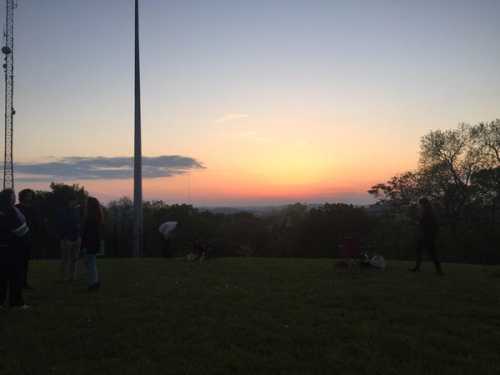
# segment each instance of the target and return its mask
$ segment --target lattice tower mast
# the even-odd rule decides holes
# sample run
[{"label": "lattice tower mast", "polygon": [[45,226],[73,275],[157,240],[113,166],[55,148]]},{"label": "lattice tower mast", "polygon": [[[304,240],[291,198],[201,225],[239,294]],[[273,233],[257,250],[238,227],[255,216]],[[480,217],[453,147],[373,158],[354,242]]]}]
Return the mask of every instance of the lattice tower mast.
[{"label": "lattice tower mast", "polygon": [[17,6],[16,0],[6,0],[6,22],[4,34],[4,46],[1,48],[4,55],[4,62],[3,66],[5,75],[5,137],[4,160],[4,173],[3,188],[14,188],[14,176],[13,153],[14,121],[15,110],[14,107],[14,10]]}]

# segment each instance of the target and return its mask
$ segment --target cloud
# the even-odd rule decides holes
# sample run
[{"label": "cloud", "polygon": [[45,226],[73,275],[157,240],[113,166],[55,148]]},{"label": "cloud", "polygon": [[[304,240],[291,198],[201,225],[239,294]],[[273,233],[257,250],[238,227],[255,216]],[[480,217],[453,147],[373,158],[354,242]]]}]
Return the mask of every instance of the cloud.
[{"label": "cloud", "polygon": [[215,122],[219,124],[226,123],[231,121],[235,121],[248,118],[249,116],[248,114],[238,113],[228,113],[221,116],[221,117],[215,120]]},{"label": "cloud", "polygon": [[[42,163],[16,163],[15,170],[19,176],[16,180],[33,182],[38,181],[69,180],[93,180],[128,179],[133,176],[133,159],[130,157],[66,157]],[[205,168],[202,163],[193,158],[184,156],[174,155],[169,156],[145,157],[142,160],[143,178],[149,179],[153,178],[168,177],[184,174],[192,170]]]}]

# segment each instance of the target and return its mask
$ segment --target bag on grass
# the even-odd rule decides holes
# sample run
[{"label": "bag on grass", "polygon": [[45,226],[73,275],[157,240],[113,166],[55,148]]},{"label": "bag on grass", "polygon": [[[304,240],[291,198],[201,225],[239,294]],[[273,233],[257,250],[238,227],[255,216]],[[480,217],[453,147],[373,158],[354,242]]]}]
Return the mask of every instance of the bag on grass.
[{"label": "bag on grass", "polygon": [[369,262],[372,267],[379,269],[385,269],[386,265],[386,263],[384,257],[380,255],[374,255],[370,260]]}]

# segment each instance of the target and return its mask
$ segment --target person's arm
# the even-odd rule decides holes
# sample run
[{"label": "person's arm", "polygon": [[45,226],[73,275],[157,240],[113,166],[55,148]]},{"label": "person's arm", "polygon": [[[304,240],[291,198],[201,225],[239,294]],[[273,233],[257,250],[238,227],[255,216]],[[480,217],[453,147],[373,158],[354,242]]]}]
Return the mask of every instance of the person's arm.
[{"label": "person's arm", "polygon": [[11,220],[11,231],[16,237],[21,238],[25,237],[29,232],[29,228],[23,215],[17,208],[13,207],[12,215]]},{"label": "person's arm", "polygon": [[82,217],[82,213],[79,206],[78,206],[74,208],[73,213],[73,221],[79,237],[81,238],[83,234],[84,228],[84,220]]},{"label": "person's arm", "polygon": [[55,222],[54,220],[55,228],[55,232],[60,239],[64,237],[66,235],[67,229],[67,215],[65,210],[61,208],[57,208],[55,212]]},{"label": "person's arm", "polygon": [[87,238],[89,229],[89,225],[88,221],[84,221],[81,225],[80,229],[81,229],[80,231],[82,239]]}]

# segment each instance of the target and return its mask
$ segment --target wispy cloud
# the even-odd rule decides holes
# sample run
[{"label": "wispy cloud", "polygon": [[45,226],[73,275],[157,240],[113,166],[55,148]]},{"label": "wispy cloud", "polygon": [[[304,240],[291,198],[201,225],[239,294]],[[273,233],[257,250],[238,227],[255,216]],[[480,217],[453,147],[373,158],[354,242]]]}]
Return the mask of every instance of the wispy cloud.
[{"label": "wispy cloud", "polygon": [[[94,180],[127,179],[132,177],[133,173],[133,159],[130,157],[66,157],[42,163],[16,163],[15,167],[16,173],[20,174],[17,180],[30,182],[37,181],[70,180]],[[184,156],[174,155],[169,156],[147,157],[143,157],[143,178],[151,178],[170,177],[187,173],[192,170],[205,168],[202,163],[193,158]]]},{"label": "wispy cloud", "polygon": [[272,141],[268,138],[259,134],[257,131],[253,130],[245,130],[238,133],[237,134],[239,137],[248,140],[263,144],[264,143],[268,143]]},{"label": "wispy cloud", "polygon": [[238,113],[226,113],[214,121],[219,124],[235,121],[245,119],[249,117],[249,115],[248,114]]}]

